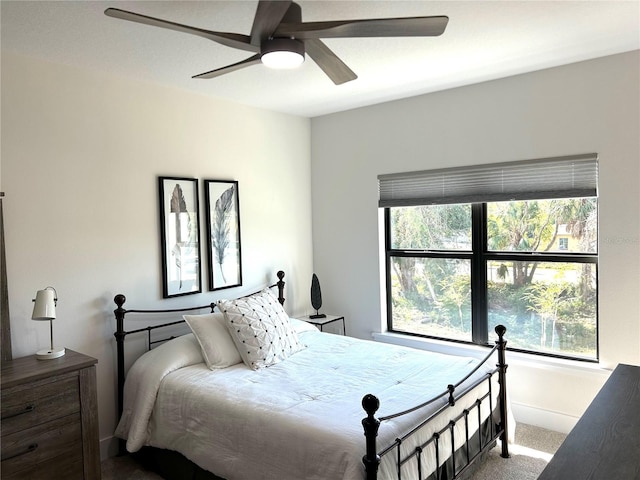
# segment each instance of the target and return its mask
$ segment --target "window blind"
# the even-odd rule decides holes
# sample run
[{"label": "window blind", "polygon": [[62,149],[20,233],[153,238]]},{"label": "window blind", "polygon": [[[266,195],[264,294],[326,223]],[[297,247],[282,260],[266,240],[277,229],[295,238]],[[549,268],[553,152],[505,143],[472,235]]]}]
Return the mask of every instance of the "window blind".
[{"label": "window blind", "polygon": [[598,157],[596,153],[588,154],[511,162],[392,174],[379,175],[379,207],[386,207],[487,202],[498,201],[586,197],[597,197]]}]

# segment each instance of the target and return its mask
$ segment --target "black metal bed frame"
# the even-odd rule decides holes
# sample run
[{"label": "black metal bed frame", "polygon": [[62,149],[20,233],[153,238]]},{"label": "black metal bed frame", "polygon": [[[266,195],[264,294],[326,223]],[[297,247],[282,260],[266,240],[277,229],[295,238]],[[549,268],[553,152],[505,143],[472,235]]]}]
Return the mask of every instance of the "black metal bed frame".
[{"label": "black metal bed frame", "polygon": [[[433,477],[423,477],[422,460],[424,449],[433,443],[436,469],[433,475],[436,480],[440,480],[442,475],[440,468],[441,459],[440,448],[440,440],[443,434],[449,432],[451,443],[450,459],[453,476],[445,478],[460,479],[479,457],[494,446],[497,439],[501,439],[501,456],[509,459],[508,440],[508,422],[506,376],[507,367],[505,355],[507,341],[503,338],[507,328],[499,324],[495,329],[498,338],[495,345],[480,363],[462,379],[455,384],[449,384],[444,392],[418,405],[406,410],[382,417],[376,418],[375,414],[380,405],[379,399],[370,393],[362,399],[362,406],[368,415],[362,421],[366,439],[366,453],[363,459],[367,480],[376,480],[379,466],[383,456],[395,451],[397,480],[402,480],[402,466],[414,459],[417,463],[418,476],[420,480]],[[402,444],[422,428],[448,408],[453,406],[483,382],[488,383],[488,392],[476,400],[472,407],[465,409],[440,430],[435,432],[428,440],[417,446],[403,457],[401,451]],[[447,403],[422,421],[402,437],[396,438],[394,442],[378,451],[376,439],[379,428],[383,422],[409,414],[434,403],[447,397]],[[462,465],[457,465],[454,428],[459,420],[464,420],[465,438],[463,450],[464,461]],[[460,391],[456,390],[484,365],[488,362],[496,351],[498,355],[498,362],[495,368]],[[469,418],[474,408],[477,412],[479,430],[477,435],[479,447],[472,456],[470,446],[472,436],[469,427]],[[497,405],[500,421],[495,425],[492,418],[493,411],[492,376],[498,374],[499,390],[497,400]],[[481,404],[488,401],[489,405],[489,416],[486,423],[489,429],[488,437],[483,442],[481,411]]]},{"label": "black metal bed frame", "polygon": [[[147,346],[149,350],[156,344],[165,342],[175,337],[167,337],[156,340],[152,340],[151,333],[155,330],[186,323],[184,319],[150,326],[130,331],[125,330],[124,323],[126,314],[163,314],[178,313],[208,309],[213,313],[216,306],[215,302],[200,306],[169,309],[128,309],[122,308],[127,298],[122,294],[118,294],[114,297],[114,301],[117,307],[114,311],[116,322],[116,330],[114,334],[116,339],[117,353],[117,376],[118,398],[118,420],[122,416],[124,401],[125,365],[124,348],[125,336],[143,332],[147,332]],[[278,300],[281,305],[285,303],[284,292],[285,283],[283,279],[285,275],[283,271],[277,271],[278,281],[274,284],[269,286],[269,288],[277,287],[278,291]]]},{"label": "black metal bed frame", "polygon": [[[367,415],[362,421],[366,443],[366,453],[363,457],[367,480],[376,480],[381,458],[395,451],[397,480],[402,480],[401,467],[411,460],[416,460],[419,480],[433,479],[437,480],[461,478],[479,457],[494,446],[497,439],[501,440],[502,451],[500,456],[509,458],[508,443],[508,433],[506,375],[507,365],[505,361],[506,341],[504,337],[507,328],[500,325],[495,328],[498,338],[495,345],[482,361],[464,378],[455,384],[450,384],[444,392],[410,409],[383,417],[376,418],[375,414],[380,405],[379,398],[369,393],[362,398],[362,405]],[[116,320],[117,370],[118,404],[118,420],[122,416],[124,401],[125,368],[124,341],[128,335],[147,332],[147,345],[148,351],[156,344],[172,340],[173,336],[152,340],[152,331],[186,323],[183,319],[127,331],[123,328],[126,314],[164,314],[179,313],[209,309],[212,313],[217,305],[213,302],[200,306],[169,309],[124,309],[126,298],[122,293],[113,297],[117,307],[114,311]],[[403,443],[436,417],[484,382],[488,382],[488,392],[476,401],[472,407],[467,409],[449,421],[448,425],[433,434],[430,439],[418,446],[403,458],[400,450]],[[383,422],[417,411],[443,398],[447,398],[447,403],[422,421],[402,437],[378,451],[377,440],[378,430]],[[452,452],[445,452],[452,461],[453,477],[441,474],[440,468],[426,477],[422,476],[422,458],[425,447],[434,444],[436,466],[440,465],[441,454],[439,445],[441,437],[448,432],[451,437]],[[486,363],[497,350],[498,356],[497,367],[459,392],[457,389]],[[454,428],[460,420],[464,420],[466,436],[462,452],[464,460],[463,465],[457,465],[454,432]],[[491,418],[494,411],[492,389],[492,376],[498,374],[499,390],[497,404],[500,421],[495,425]],[[284,304],[284,271],[277,271],[278,281],[268,288],[277,287],[279,304]],[[484,423],[488,425],[489,434],[482,436],[481,403],[489,401],[489,418]],[[470,433],[469,417],[474,409],[477,411],[479,430],[475,436]],[[478,449],[471,450],[470,446],[472,439],[478,437]],[[120,454],[126,453],[124,440],[120,440],[119,445]]]}]

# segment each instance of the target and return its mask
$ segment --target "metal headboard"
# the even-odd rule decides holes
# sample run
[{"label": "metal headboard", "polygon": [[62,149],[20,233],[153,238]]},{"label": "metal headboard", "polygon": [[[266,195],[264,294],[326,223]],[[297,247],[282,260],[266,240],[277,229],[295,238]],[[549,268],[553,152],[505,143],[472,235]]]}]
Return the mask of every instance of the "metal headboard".
[{"label": "metal headboard", "polygon": [[[125,309],[123,306],[126,301],[126,296],[122,294],[118,294],[114,297],[114,301],[117,307],[114,311],[116,322],[116,330],[114,334],[117,346],[117,369],[118,391],[118,420],[121,416],[123,411],[123,400],[124,394],[125,372],[124,339],[129,335],[143,332],[147,332],[147,345],[149,350],[154,344],[166,342],[174,336],[152,341],[151,332],[155,330],[185,323],[185,320],[178,320],[165,323],[150,325],[146,327],[128,331],[124,328],[125,316],[128,314],[159,314],[182,313],[192,311],[208,309],[213,312],[216,306],[215,302],[200,306],[169,309]],[[274,284],[269,286],[269,288],[277,287],[278,291],[278,300],[282,306],[285,300],[283,293],[285,284],[283,280],[285,273],[278,270],[277,275],[278,281]],[[244,296],[248,296],[258,292],[254,292]]]}]

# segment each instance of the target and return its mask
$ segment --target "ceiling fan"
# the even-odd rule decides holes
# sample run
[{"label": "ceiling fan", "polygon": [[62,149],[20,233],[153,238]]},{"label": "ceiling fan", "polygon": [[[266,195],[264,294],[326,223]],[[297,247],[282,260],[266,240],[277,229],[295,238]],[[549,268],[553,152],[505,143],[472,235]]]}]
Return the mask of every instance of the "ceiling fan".
[{"label": "ceiling fan", "polygon": [[104,13],[111,17],[196,35],[206,38],[222,45],[255,53],[250,57],[237,63],[196,75],[192,78],[211,79],[259,63],[276,68],[292,68],[302,63],[306,52],[336,85],[355,80],[357,76],[320,38],[380,37],[425,36],[439,36],[445,31],[449,17],[441,16],[347,20],[338,21],[302,22],[301,7],[292,1],[284,0],[259,0],[250,35],[212,31],[147,16],[115,8],[107,8]]}]

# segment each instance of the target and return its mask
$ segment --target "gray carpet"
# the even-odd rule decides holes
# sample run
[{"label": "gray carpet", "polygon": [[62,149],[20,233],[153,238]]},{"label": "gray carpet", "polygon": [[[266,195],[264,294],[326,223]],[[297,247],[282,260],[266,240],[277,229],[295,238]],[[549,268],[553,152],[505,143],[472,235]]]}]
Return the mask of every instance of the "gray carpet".
[{"label": "gray carpet", "polygon": [[[473,480],[535,480],[565,438],[563,434],[524,424],[518,424],[516,428],[515,442],[510,447],[511,458],[505,459],[500,456],[501,451],[499,445],[488,454],[486,459],[473,476]],[[102,480],[159,480],[161,477],[147,470],[128,456],[109,458],[102,463]]]},{"label": "gray carpet", "polygon": [[499,445],[488,454],[485,461],[473,477],[474,480],[536,480],[540,474],[565,438],[565,434],[560,433],[524,424],[517,424],[514,444],[510,445],[511,458],[505,459],[500,456],[501,450]]}]

